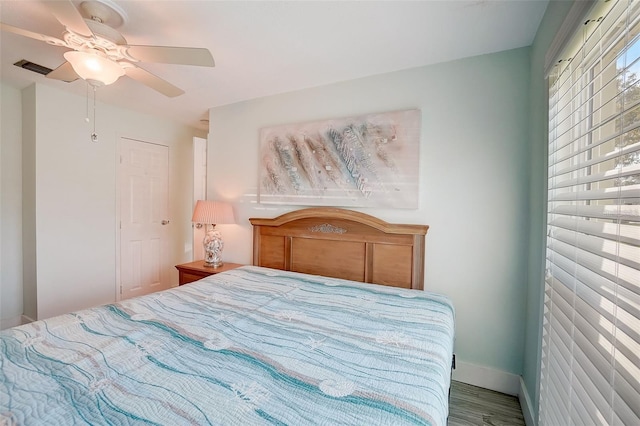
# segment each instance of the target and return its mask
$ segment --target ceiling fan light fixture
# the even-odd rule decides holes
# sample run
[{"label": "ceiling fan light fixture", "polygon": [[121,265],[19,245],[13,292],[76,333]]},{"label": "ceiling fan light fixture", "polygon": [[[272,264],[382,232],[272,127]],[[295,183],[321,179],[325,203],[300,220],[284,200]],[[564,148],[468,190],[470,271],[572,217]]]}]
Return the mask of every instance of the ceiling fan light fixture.
[{"label": "ceiling fan light fixture", "polygon": [[77,51],[69,51],[64,54],[65,59],[70,63],[76,73],[83,79],[95,86],[109,85],[118,80],[118,78],[125,74],[125,70],[116,62],[96,53]]}]

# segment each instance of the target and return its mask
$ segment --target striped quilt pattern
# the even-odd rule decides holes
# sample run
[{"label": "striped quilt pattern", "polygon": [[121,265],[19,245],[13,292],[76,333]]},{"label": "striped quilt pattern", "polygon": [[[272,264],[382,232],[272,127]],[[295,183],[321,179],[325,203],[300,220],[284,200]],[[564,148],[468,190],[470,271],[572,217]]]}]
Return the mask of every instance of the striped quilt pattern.
[{"label": "striped quilt pattern", "polygon": [[0,424],[37,425],[259,425],[263,424],[382,425],[446,425],[455,315],[447,297],[428,293],[248,266],[212,276],[178,288],[39,321],[0,332]]}]

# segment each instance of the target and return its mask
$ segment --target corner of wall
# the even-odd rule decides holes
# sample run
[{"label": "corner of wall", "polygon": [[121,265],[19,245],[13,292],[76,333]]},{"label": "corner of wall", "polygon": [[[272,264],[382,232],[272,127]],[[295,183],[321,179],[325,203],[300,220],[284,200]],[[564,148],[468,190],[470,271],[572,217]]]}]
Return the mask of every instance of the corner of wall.
[{"label": "corner of wall", "polygon": [[20,89],[11,86],[0,82],[1,99],[0,106],[1,111],[0,116],[1,121],[0,128],[1,138],[0,151],[0,232],[2,236],[0,240],[0,309],[0,327],[4,329],[20,324],[20,316],[23,311],[22,244],[22,158],[22,105]]},{"label": "corner of wall", "polygon": [[520,391],[519,389],[518,397],[525,422],[526,426],[535,426],[537,417],[534,412],[534,407],[525,383],[521,375],[519,379]]},{"label": "corner of wall", "polygon": [[573,5],[574,1],[559,1],[553,0],[549,2],[533,43],[530,56],[529,119],[529,240],[526,321],[524,327],[525,338],[523,372],[521,386],[521,393],[526,392],[530,425],[536,425],[539,399],[539,388],[543,298],[544,288],[544,252],[546,221],[546,168],[548,113],[547,85],[544,71],[546,54],[560,28]]},{"label": "corner of wall", "polygon": [[36,231],[35,227],[36,191],[36,178],[35,174],[36,166],[36,85],[34,84],[22,90],[22,227],[23,243],[22,247],[23,265],[23,313],[28,317],[37,319],[37,293],[36,260]]},{"label": "corner of wall", "polygon": [[517,375],[499,370],[473,364],[465,362],[457,361],[457,365],[452,378],[457,381],[510,395],[517,396],[521,407],[526,426],[535,426],[537,417],[535,414],[536,407],[534,406],[522,376]]}]

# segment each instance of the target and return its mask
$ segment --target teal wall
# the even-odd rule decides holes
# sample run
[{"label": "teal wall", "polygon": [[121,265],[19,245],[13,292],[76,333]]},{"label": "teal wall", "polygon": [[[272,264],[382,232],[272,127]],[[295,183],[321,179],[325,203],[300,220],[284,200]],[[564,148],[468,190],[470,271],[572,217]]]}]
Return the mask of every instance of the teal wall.
[{"label": "teal wall", "polygon": [[547,154],[548,108],[547,81],[544,74],[545,55],[573,3],[572,1],[551,1],[547,8],[531,49],[530,76],[530,120],[529,185],[529,250],[526,321],[524,355],[524,364],[522,374],[527,392],[531,399],[533,415],[537,419],[539,397],[539,380],[541,341],[541,332],[544,284],[544,262],[546,222]]},{"label": "teal wall", "polygon": [[527,279],[528,221],[529,92],[530,47],[517,49],[276,95],[211,109],[208,149],[208,198],[227,198],[234,202],[237,225],[225,227],[225,258],[231,262],[251,262],[252,248],[250,217],[271,217],[300,207],[256,204],[260,128],[271,126],[415,108],[420,109],[422,118],[420,157],[420,197],[418,209],[363,209],[367,213],[391,222],[428,224],[430,228],[426,240],[425,289],[444,293],[452,298],[456,309],[456,352],[458,361],[510,373],[516,378],[522,373]]}]

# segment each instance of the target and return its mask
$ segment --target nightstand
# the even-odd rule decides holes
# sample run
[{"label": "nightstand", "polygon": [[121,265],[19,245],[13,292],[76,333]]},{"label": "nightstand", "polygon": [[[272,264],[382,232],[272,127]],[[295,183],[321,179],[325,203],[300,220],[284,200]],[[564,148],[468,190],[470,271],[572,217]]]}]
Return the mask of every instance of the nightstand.
[{"label": "nightstand", "polygon": [[201,260],[178,265],[175,266],[179,273],[179,285],[181,285],[196,281],[208,276],[234,269],[246,265],[225,262],[223,265],[217,268],[209,267],[204,265],[204,260]]}]

